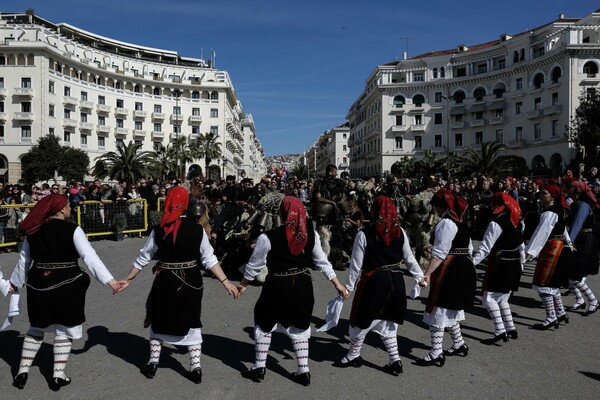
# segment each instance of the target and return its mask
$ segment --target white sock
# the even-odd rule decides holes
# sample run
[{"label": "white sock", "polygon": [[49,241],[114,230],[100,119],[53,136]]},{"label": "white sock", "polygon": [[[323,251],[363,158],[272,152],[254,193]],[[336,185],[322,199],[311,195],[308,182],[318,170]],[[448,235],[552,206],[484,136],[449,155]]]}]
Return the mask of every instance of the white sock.
[{"label": "white sock", "polygon": [[[264,333],[255,338],[255,360],[254,369],[260,368],[264,368],[266,365],[266,361],[272,337],[271,333]],[[254,334],[256,334],[257,329]]]},{"label": "white sock", "polygon": [[161,352],[162,348],[162,340],[158,339],[152,338],[150,340],[150,353],[149,364],[158,364],[159,362]]},{"label": "white sock", "polygon": [[64,372],[70,353],[72,345],[72,340],[65,336],[56,336],[54,342],[53,350],[54,356],[54,365],[53,378],[58,378],[65,379],[67,378]]},{"label": "white sock", "polygon": [[43,337],[37,337],[26,335],[24,339],[21,358],[18,374],[24,373],[28,373],[35,357],[40,348],[43,341]]},{"label": "white sock", "polygon": [[456,324],[448,328],[448,331],[452,339],[453,343],[452,348],[457,349],[463,345],[465,343],[462,337],[462,335],[460,327],[460,323],[457,322]]},{"label": "white sock", "polygon": [[430,359],[434,359],[438,357],[443,352],[442,348],[444,331],[443,328],[433,327],[435,326],[430,326],[431,342],[431,350],[428,356]]},{"label": "white sock", "polygon": [[546,311],[546,319],[542,324],[547,325],[554,322],[557,318],[556,317],[556,312],[555,312],[553,296],[548,294],[540,294],[540,297]]},{"label": "white sock", "polygon": [[506,331],[510,331],[515,330],[515,327],[511,310],[510,306],[507,300],[499,303],[500,313],[501,313],[505,328]]},{"label": "white sock", "polygon": [[399,355],[398,350],[397,336],[391,336],[387,337],[381,336],[383,342],[388,354],[389,358],[389,364],[391,364],[401,359]]},{"label": "white sock", "polygon": [[190,359],[190,372],[192,372],[196,370],[201,368],[201,344],[196,344],[198,345],[191,345],[187,347]]},{"label": "white sock", "polygon": [[292,339],[292,342],[296,357],[297,363],[297,375],[302,374],[309,371],[308,365],[309,345],[308,339]]}]

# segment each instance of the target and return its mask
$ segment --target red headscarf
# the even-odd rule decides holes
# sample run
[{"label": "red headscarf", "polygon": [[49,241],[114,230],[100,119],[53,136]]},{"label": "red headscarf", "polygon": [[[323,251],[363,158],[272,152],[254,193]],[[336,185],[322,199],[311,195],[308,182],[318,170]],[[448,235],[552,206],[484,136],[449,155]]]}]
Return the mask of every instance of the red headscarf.
[{"label": "red headscarf", "polygon": [[302,202],[297,198],[293,196],[286,196],[282,201],[281,205],[282,215],[285,220],[285,226],[286,238],[288,243],[288,247],[292,255],[296,256],[303,252],[308,240],[306,220],[306,211]]},{"label": "red headscarf", "polygon": [[465,213],[468,206],[468,204],[465,200],[460,197],[456,196],[451,190],[445,189],[440,189],[435,193],[430,202],[431,205],[436,206],[447,209],[450,216],[452,218],[459,222],[462,222]]},{"label": "red headscarf", "polygon": [[400,222],[395,205],[389,197],[385,196],[378,196],[375,201],[375,206],[374,210],[376,217],[375,225],[378,236],[378,238],[382,239],[387,246],[389,246],[393,240],[399,238],[401,234]]},{"label": "red headscarf", "polygon": [[43,225],[49,221],[51,216],[61,211],[69,202],[66,196],[58,194],[51,194],[44,197],[37,202],[28,214],[24,221],[20,224],[19,229],[22,235],[30,235],[38,231]]},{"label": "red headscarf", "polygon": [[173,188],[168,192],[160,225],[165,231],[164,237],[173,232],[173,243],[175,243],[178,229],[181,223],[180,217],[187,209],[189,194],[187,189],[180,186],[178,186]]},{"label": "red headscarf", "polygon": [[568,176],[563,178],[562,178],[561,182],[565,184],[566,186],[570,186],[573,182],[577,181],[576,177]]},{"label": "red headscarf", "polygon": [[563,195],[560,187],[555,185],[551,185],[549,184],[544,187],[544,190],[548,191],[551,196],[553,197],[554,201],[556,204],[560,204],[563,208],[568,209],[570,208]]},{"label": "red headscarf", "polygon": [[511,221],[514,227],[518,227],[517,226],[521,217],[521,211],[520,207],[515,199],[510,195],[504,192],[498,192],[493,195],[491,199],[491,203],[493,208],[493,214],[497,215],[505,211],[509,211]]},{"label": "red headscarf", "polygon": [[587,203],[594,209],[599,209],[600,207],[597,203],[596,197],[589,186],[583,182],[579,181],[573,181],[570,186],[578,193],[581,200]]},{"label": "red headscarf", "polygon": [[545,184],[545,183],[542,179],[538,178],[534,178],[536,179],[533,179],[533,183],[534,182],[538,185],[540,189],[544,188]]}]

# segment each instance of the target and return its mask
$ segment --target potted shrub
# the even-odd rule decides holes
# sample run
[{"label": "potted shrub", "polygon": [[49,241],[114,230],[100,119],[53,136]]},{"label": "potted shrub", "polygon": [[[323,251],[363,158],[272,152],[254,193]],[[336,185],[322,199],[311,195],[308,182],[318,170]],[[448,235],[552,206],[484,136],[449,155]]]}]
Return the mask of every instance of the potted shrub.
[{"label": "potted shrub", "polygon": [[114,236],[114,240],[118,241],[122,241],[124,237],[123,235],[123,231],[125,230],[127,226],[127,222],[125,216],[122,214],[118,214],[113,218],[112,228]]}]

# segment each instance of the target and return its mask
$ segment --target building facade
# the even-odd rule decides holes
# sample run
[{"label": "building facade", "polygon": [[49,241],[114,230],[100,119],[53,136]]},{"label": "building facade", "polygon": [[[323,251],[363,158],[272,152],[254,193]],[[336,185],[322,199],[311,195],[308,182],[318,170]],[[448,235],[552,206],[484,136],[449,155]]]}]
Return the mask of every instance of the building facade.
[{"label": "building facade", "polygon": [[[64,23],[54,24],[34,15],[1,13],[0,19],[0,157],[6,181],[14,182],[21,178],[20,158],[42,135],[57,135],[63,144],[87,151],[91,161],[105,152],[114,151],[118,142],[134,141],[142,145],[142,150],[151,151],[172,143],[181,136],[189,141],[207,132],[218,135],[223,157],[212,161],[208,171],[202,171],[204,176],[218,179],[226,175],[244,174],[252,178],[264,175],[264,154],[251,115],[245,114],[227,72],[214,68],[206,60],[183,57],[174,51],[144,47],[99,36]],[[204,159],[189,164],[186,168],[205,169]]]},{"label": "building facade", "polygon": [[337,167],[338,177],[349,174],[349,152],[348,141],[350,134],[349,123],[344,124],[328,130],[319,136],[309,149],[305,151],[301,162],[308,167],[310,174],[314,176],[324,175],[327,165],[334,165]]},{"label": "building facade", "polygon": [[532,30],[514,35],[502,34],[498,40],[473,46],[460,45],[455,49],[432,52],[378,66],[368,78],[364,90],[352,105],[347,115],[350,126],[350,176],[359,176],[389,173],[393,164],[405,156],[420,159],[426,149],[445,156],[450,152],[459,152],[468,146],[478,149],[485,142],[497,141],[503,143],[511,154],[523,157],[533,173],[559,173],[575,156],[575,147],[565,139],[566,129],[578,106],[580,96],[589,88],[596,88],[600,83],[600,9],[583,18],[566,18],[562,15],[555,21]]}]

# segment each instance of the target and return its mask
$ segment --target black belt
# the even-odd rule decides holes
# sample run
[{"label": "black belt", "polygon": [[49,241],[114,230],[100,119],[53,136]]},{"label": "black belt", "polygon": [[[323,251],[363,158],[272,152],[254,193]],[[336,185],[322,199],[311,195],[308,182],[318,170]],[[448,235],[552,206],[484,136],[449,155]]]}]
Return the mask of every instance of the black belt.
[{"label": "black belt", "polygon": [[68,268],[79,267],[78,266],[77,262],[72,261],[70,262],[63,262],[47,263],[43,263],[39,262],[35,264],[35,267],[41,269],[48,269],[46,270],[55,269],[64,269]]},{"label": "black belt", "polygon": [[448,254],[449,255],[469,255],[470,253],[468,248],[453,248],[452,250],[451,248]]},{"label": "black belt", "polygon": [[550,236],[548,240],[565,240],[565,236],[563,235],[552,235],[554,236]]},{"label": "black belt", "polygon": [[399,271],[401,263],[395,263],[397,264],[392,264],[380,266],[376,268],[377,270],[382,271]]},{"label": "black belt", "polygon": [[169,262],[162,262],[160,260],[156,267],[159,268],[167,270],[179,270],[193,268],[197,266],[197,262],[198,261],[194,260],[193,261],[181,262],[175,262],[177,263]]},{"label": "black belt", "polygon": [[579,232],[584,233],[589,233],[593,232],[593,229],[591,228],[585,228],[587,229],[583,229]]},{"label": "black belt", "polygon": [[308,272],[308,268],[306,267],[302,267],[300,268],[294,268],[286,270],[274,272],[268,272],[273,276],[277,276],[275,277],[294,275],[300,274]]}]

